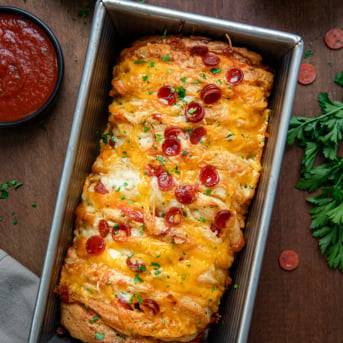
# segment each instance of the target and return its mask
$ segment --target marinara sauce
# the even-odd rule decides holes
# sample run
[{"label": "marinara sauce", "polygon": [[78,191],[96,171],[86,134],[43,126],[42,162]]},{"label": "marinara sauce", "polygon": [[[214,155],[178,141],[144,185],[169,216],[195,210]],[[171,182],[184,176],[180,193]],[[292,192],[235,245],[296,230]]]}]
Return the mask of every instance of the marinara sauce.
[{"label": "marinara sauce", "polygon": [[27,19],[18,15],[8,13],[0,14],[0,122],[11,122],[20,120],[29,116],[41,108],[46,102],[52,94],[57,82],[58,74],[58,63],[55,48],[43,30],[34,23]]}]

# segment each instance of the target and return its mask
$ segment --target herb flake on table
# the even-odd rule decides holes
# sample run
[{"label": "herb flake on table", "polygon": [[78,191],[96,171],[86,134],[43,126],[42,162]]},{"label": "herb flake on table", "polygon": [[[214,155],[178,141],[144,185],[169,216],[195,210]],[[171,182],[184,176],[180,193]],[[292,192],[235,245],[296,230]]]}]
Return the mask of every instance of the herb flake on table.
[{"label": "herb flake on table", "polygon": [[[343,157],[338,156],[338,146],[342,142],[343,132],[343,103],[339,101],[331,101],[327,93],[319,93],[318,99],[322,114],[316,116],[311,118],[301,117],[292,117],[290,123],[287,140],[288,144],[292,145],[297,140],[299,146],[305,149],[301,164],[301,178],[295,187],[301,190],[306,190],[311,193],[317,191],[317,195],[305,199],[312,204],[312,209],[308,212],[311,216],[311,222],[310,229],[313,230],[313,237],[318,238],[320,250],[322,255],[326,255],[329,267],[337,268],[343,273]],[[335,82],[343,87],[343,72],[336,74]],[[315,165],[317,157],[321,157],[323,162]]]}]

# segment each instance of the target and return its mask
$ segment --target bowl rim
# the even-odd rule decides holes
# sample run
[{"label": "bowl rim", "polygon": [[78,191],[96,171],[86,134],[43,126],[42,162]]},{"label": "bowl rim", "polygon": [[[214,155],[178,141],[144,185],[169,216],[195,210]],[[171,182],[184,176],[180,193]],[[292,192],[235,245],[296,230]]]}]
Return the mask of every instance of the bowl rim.
[{"label": "bowl rim", "polygon": [[21,125],[40,116],[43,113],[50,107],[55,100],[60,89],[62,84],[64,72],[64,61],[62,49],[55,35],[48,25],[39,18],[31,13],[27,11],[17,7],[9,6],[0,6],[0,13],[8,13],[15,14],[29,20],[39,27],[46,35],[51,42],[53,46],[56,53],[58,68],[57,73],[58,71],[57,80],[54,89],[52,93],[48,99],[40,108],[30,115],[26,117],[19,120],[8,122],[0,122],[0,128],[7,128]]}]

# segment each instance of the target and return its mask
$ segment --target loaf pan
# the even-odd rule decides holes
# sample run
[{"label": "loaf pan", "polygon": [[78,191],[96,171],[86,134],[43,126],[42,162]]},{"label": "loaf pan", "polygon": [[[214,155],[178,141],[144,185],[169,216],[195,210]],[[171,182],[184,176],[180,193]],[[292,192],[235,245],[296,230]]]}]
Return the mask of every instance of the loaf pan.
[{"label": "loaf pan", "polygon": [[254,200],[250,208],[245,231],[246,246],[239,255],[230,274],[236,287],[230,287],[224,297],[220,308],[221,320],[208,335],[208,342],[247,342],[249,329],[268,232],[287,133],[303,48],[303,43],[300,37],[296,35],[208,17],[172,10],[136,2],[115,0],[99,0],[96,4],[90,38],[73,122],[58,194],[32,325],[28,343],[45,342],[76,342],[70,338],[60,339],[56,334],[59,318],[59,299],[54,293],[54,288],[58,282],[60,272],[64,257],[73,237],[74,211],[79,201],[84,181],[96,157],[100,134],[107,120],[110,101],[109,94],[113,66],[120,51],[136,39],[144,35],[148,35],[168,33],[188,35],[209,36],[214,39],[224,40],[227,33],[234,45],[246,47],[261,54],[265,63],[275,68],[276,78],[270,101],[271,117],[268,131],[270,135],[266,143],[262,160],[263,170]]}]

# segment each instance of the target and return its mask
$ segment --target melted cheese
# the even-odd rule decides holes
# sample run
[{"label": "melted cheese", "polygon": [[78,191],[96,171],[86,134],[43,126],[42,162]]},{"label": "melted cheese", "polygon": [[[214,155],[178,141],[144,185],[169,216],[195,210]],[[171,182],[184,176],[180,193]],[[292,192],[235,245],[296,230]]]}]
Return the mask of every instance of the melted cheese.
[{"label": "melted cheese", "polygon": [[[189,47],[200,43],[182,38],[184,49],[173,49],[172,37],[144,42],[123,52],[119,64],[114,68],[113,89],[114,101],[109,107],[109,122],[101,143],[101,151],[84,186],[81,202],[76,212],[77,216],[74,243],[67,256],[59,287],[67,287],[72,300],[92,307],[111,329],[128,336],[139,335],[152,339],[187,341],[195,337],[205,329],[213,314],[217,312],[225,287],[231,282],[227,272],[233,262],[235,254],[243,245],[241,230],[249,203],[253,197],[261,169],[260,162],[268,120],[267,100],[272,84],[272,74],[253,60],[259,61],[259,56],[242,49],[231,55],[221,54],[216,70],[203,64],[201,56],[194,56],[189,53]],[[178,203],[173,190],[161,191],[158,186],[157,177],[146,175],[147,164],[163,166],[174,179],[175,185],[198,185],[195,201],[188,205]],[[165,128],[177,125],[185,132],[178,136],[182,152],[176,156],[166,156],[162,149]],[[106,250],[95,256],[86,251],[86,241],[93,235],[99,235],[99,224],[102,219],[107,221],[111,231],[104,238]],[[206,113],[202,121],[194,124],[187,121],[184,113],[186,104],[194,100],[204,106]],[[156,95],[163,84],[185,90],[185,97],[178,97],[174,105],[169,105]],[[199,171],[206,165],[212,165],[219,173],[220,181],[216,186],[209,188],[199,182]],[[214,84],[221,89],[222,97],[214,104],[203,104],[199,94],[206,84]],[[179,207],[185,216],[180,224],[168,228],[165,218],[155,216],[157,212],[165,214],[170,207]],[[219,237],[211,230],[216,214],[222,209],[227,209],[233,214]],[[229,85],[225,78],[225,71],[232,66],[237,66],[244,72],[244,80],[236,86]],[[190,144],[189,131],[196,126],[205,126],[207,134],[199,144]],[[129,226],[132,234],[124,239],[113,239],[111,232],[115,226],[123,223]],[[159,312],[152,314],[140,305],[144,299],[154,300],[159,306]],[[142,261],[144,268],[138,271],[129,267],[128,261]],[[108,192],[104,194],[96,192],[96,186],[100,181]],[[119,306],[118,299],[130,304],[131,310]],[[127,213],[141,213],[144,221]],[[116,322],[114,314],[119,315],[124,310],[124,314]],[[115,142],[115,148],[108,144],[110,139]]]}]

